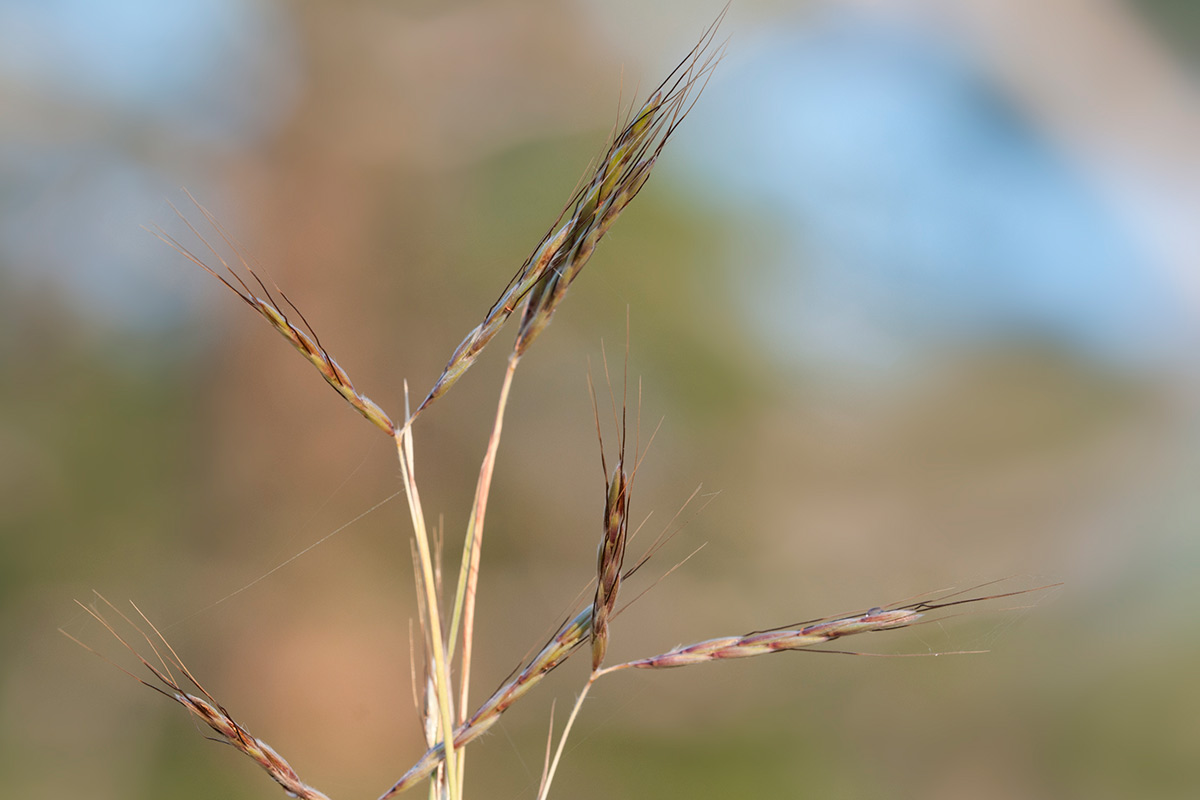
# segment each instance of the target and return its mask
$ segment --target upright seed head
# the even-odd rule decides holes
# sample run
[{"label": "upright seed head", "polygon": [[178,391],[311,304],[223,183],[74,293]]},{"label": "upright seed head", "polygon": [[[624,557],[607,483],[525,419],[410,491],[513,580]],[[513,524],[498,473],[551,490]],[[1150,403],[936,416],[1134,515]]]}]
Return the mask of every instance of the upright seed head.
[{"label": "upright seed head", "polygon": [[547,325],[570,285],[590,257],[602,237],[647,180],[659,154],[696,99],[720,57],[723,46],[713,48],[716,23],[612,139],[600,161],[582,189],[578,191],[490,309],[479,326],[466,337],[448,361],[437,381],[417,410],[416,415],[448,391],[466,371],[522,301],[526,302],[513,352],[519,358]]},{"label": "upright seed head", "polygon": [[609,482],[605,510],[605,526],[604,535],[598,550],[597,587],[592,610],[592,667],[595,671],[600,667],[606,652],[608,643],[608,623],[613,613],[620,582],[627,536],[627,506],[629,483],[628,477],[623,468],[623,461],[619,460]]}]

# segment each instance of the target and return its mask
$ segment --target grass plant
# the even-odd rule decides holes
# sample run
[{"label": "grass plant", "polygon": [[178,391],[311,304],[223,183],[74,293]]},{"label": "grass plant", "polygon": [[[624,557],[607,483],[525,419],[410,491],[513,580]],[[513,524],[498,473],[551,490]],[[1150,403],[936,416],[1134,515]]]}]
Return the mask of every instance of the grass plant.
[{"label": "grass plant", "polygon": [[[161,238],[233,292],[287,340],[355,410],[393,440],[410,514],[424,664],[417,682],[427,749],[379,798],[386,800],[427,780],[430,797],[447,800],[463,799],[467,749],[513,705],[532,691],[549,673],[582,648],[590,652],[591,670],[555,746],[550,741],[538,799],[547,798],[571,730],[591,686],[602,677],[629,670],[666,669],[810,648],[849,636],[912,626],[949,607],[1020,594],[1027,590],[989,595],[948,593],[861,612],[684,645],[662,653],[611,665],[605,663],[622,582],[644,565],[663,543],[660,536],[633,565],[626,565],[631,499],[638,468],[637,452],[627,459],[625,409],[613,402],[614,423],[618,431],[616,458],[610,470],[601,448],[606,487],[592,601],[565,620],[534,654],[483,701],[472,707],[471,686],[476,601],[489,496],[508,398],[519,362],[544,331],[602,238],[646,184],[663,149],[693,106],[720,59],[724,47],[715,39],[723,12],[676,68],[615,130],[596,164],[481,320],[452,353],[437,380],[414,410],[406,400],[401,423],[361,392],[325,348],[313,328],[281,290],[270,290],[216,219],[197,202],[198,211],[226,248],[238,255],[234,264],[193,225],[187,225],[205,247],[207,259],[160,230]],[[456,577],[447,601],[440,585],[439,555],[420,496],[414,445],[415,423],[452,388],[512,317],[516,317],[516,335],[499,392],[496,415],[478,475]],[[253,760],[292,797],[327,800],[327,795],[305,783],[275,750],[244,728],[201,684],[140,609],[129,616],[99,596],[86,610],[134,655],[152,679],[134,678],[173,700],[215,732],[216,736]],[[134,633],[121,633],[118,623]]]}]

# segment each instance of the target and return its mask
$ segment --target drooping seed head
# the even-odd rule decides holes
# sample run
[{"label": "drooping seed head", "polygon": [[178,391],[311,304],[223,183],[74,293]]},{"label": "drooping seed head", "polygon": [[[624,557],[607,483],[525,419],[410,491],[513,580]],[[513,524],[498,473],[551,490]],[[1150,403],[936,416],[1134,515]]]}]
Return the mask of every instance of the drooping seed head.
[{"label": "drooping seed head", "polygon": [[[280,297],[299,316],[307,331],[292,322],[255,271],[237,249],[231,237],[211,213],[192,198],[199,211],[227,245],[235,250],[243,268],[259,289],[252,291],[251,287],[183,215],[176,212],[188,227],[200,240],[224,269],[225,274],[220,273],[178,241],[160,229],[154,232],[156,236],[217,279],[260,315],[318,370],[324,379],[354,408],[372,423],[390,435],[395,434],[395,425],[379,405],[357,390],[346,372],[325,350],[315,332],[301,313],[281,291]],[[255,294],[259,290],[266,296],[265,300]]]},{"label": "drooping seed head", "polygon": [[[177,703],[208,726],[224,741],[253,760],[292,797],[308,800],[330,800],[325,794],[303,782],[287,761],[270,745],[254,736],[237,722],[232,717],[195,678],[161,634],[138,609],[138,613],[156,636],[157,642],[108,601],[98,595],[98,599],[119,616],[145,640],[158,660],[158,665],[152,663],[132,646],[97,608],[78,604],[117,639],[156,679],[156,683],[145,680],[122,668],[117,667],[134,679]],[[174,674],[177,670],[201,696],[184,691]],[[95,653],[93,649],[66,634],[86,649]]]}]

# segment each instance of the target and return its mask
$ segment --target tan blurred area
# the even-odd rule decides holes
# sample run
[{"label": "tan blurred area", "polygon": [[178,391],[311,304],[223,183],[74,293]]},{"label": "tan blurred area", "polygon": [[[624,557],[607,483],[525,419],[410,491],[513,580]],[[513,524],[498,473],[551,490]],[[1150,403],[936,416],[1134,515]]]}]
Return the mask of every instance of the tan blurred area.
[{"label": "tan blurred area", "polygon": [[[1002,579],[1001,590],[1064,585],[932,625],[851,642],[883,659],[797,653],[602,680],[583,711],[556,783],[562,797],[1167,798],[1194,796],[1193,758],[1200,736],[1197,503],[1196,235],[1200,193],[1195,85],[1200,19],[1187,2],[875,1],[734,4],[725,23],[729,54],[644,190],[607,237],[516,377],[493,489],[481,582],[474,698],[481,701],[569,612],[594,572],[605,490],[586,375],[596,380],[611,448],[609,388],[621,402],[627,314],[630,432],[645,452],[632,496],[638,553],[663,529],[683,528],[625,591],[632,597],[705,545],[613,622],[610,659],[639,658],[683,643],[881,605],[922,593]],[[282,288],[361,391],[401,419],[406,381],[416,403],[557,215],[618,116],[664,76],[721,10],[721,4],[536,1],[291,3],[225,1],[134,37],[129,26],[150,16],[130,0],[115,30],[140,68],[64,83],[105,32],[60,34],[49,12],[0,11],[1,44],[29,59],[0,58],[0,656],[0,795],[24,798],[264,798],[280,791],[248,761],[204,738],[183,712],[60,636],[59,627],[131,670],[131,659],[71,601],[135,601],[228,712],[332,798],[378,797],[424,750],[410,685],[414,600],[409,527],[393,448],[234,296],[139,227],[159,225],[212,262],[163,197],[218,245],[179,185],[213,212],[267,281]],[[753,298],[785,298],[772,268],[810,269],[784,243],[819,240],[818,222],[788,217],[785,203],[721,205],[715,173],[746,174],[757,140],[701,159],[705,102],[754,94],[744,69],[762,36],[794,30],[798,42],[830,18],[914,28],[957,47],[1136,251],[1130,279],[1161,286],[1181,320],[1149,355],[1113,358],[1013,323],[986,337],[954,328],[885,369],[834,368],[764,334]],[[507,332],[415,430],[424,507],[445,530],[447,575],[453,574],[510,340]],[[558,724],[586,675],[585,658],[567,663],[468,752],[467,796],[534,797],[554,699]],[[216,52],[155,52],[168,33],[184,44],[211,34]],[[730,128],[758,136],[771,114]],[[671,521],[697,485],[703,494]]]}]

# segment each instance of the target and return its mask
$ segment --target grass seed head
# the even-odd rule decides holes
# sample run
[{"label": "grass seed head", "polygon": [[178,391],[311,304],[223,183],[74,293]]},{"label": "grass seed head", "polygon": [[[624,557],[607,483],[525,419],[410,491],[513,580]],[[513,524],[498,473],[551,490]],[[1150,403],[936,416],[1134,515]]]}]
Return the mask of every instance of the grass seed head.
[{"label": "grass seed head", "polygon": [[231,237],[210,212],[189,195],[196,207],[225,243],[237,254],[243,268],[267,299],[263,300],[189,221],[176,209],[178,215],[221,265],[226,274],[220,273],[170,235],[161,230],[154,231],[155,235],[223,284],[260,315],[315,367],[322,376],[347,402],[372,423],[391,436],[395,434],[395,425],[381,407],[356,389],[347,373],[329,354],[304,316],[280,290],[280,297],[299,317],[307,331],[291,321],[260,277],[241,254]]},{"label": "grass seed head", "polygon": [[591,256],[602,237],[645,184],[662,149],[694,103],[723,52],[723,46],[713,47],[720,17],[682,61],[611,140],[600,162],[582,189],[576,193],[479,324],[459,345],[414,416],[447,392],[468,369],[522,301],[526,302],[513,352],[518,359],[548,324],[568,288]]},{"label": "grass seed head", "polygon": [[904,627],[914,624],[923,614],[903,608],[892,610],[873,609],[867,613],[825,621],[797,629],[788,629],[757,632],[741,636],[720,638],[678,647],[659,655],[627,663],[620,666],[644,669],[665,669],[727,659],[752,657],[776,652],[809,648],[844,636]]},{"label": "grass seed head", "polygon": [[[115,637],[154,677],[158,683],[152,683],[118,667],[129,676],[177,703],[208,726],[224,741],[253,760],[292,797],[308,800],[330,800],[325,794],[304,783],[286,760],[270,745],[252,735],[234,719],[196,679],[162,635],[138,609],[138,614],[154,633],[158,642],[109,602],[97,594],[98,599],[115,613],[145,641],[158,661],[157,666],[138,652],[96,607],[79,605]],[[200,694],[193,694],[184,690],[175,671]],[[93,653],[101,654],[63,631],[66,635]]]},{"label": "grass seed head", "polygon": [[[570,656],[587,638],[591,629],[592,609],[588,607],[564,624],[529,663],[510,678],[485,701],[466,722],[455,731],[454,746],[456,750],[465,746],[486,732],[512,704],[523,697],[547,675]],[[392,788],[380,796],[379,800],[386,800],[408,789],[431,774],[445,760],[444,744],[438,744],[427,751]]]},{"label": "grass seed head", "polygon": [[609,638],[608,623],[613,613],[620,584],[627,536],[627,506],[629,479],[623,468],[623,462],[619,460],[609,484],[606,502],[604,535],[598,551],[597,578],[597,587],[592,608],[591,640],[592,644],[592,668],[596,671],[600,667],[606,652]]},{"label": "grass seed head", "polygon": [[818,620],[777,629],[759,631],[739,636],[714,639],[679,647],[662,654],[609,667],[604,672],[629,668],[660,669],[677,667],[728,659],[750,657],[789,650],[803,650],[846,636],[897,629],[919,624],[933,611],[1036,593],[1055,588],[1057,584],[980,596],[968,596],[989,583],[967,589],[945,593],[933,599],[899,604],[884,608],[876,607],[862,613]]}]

